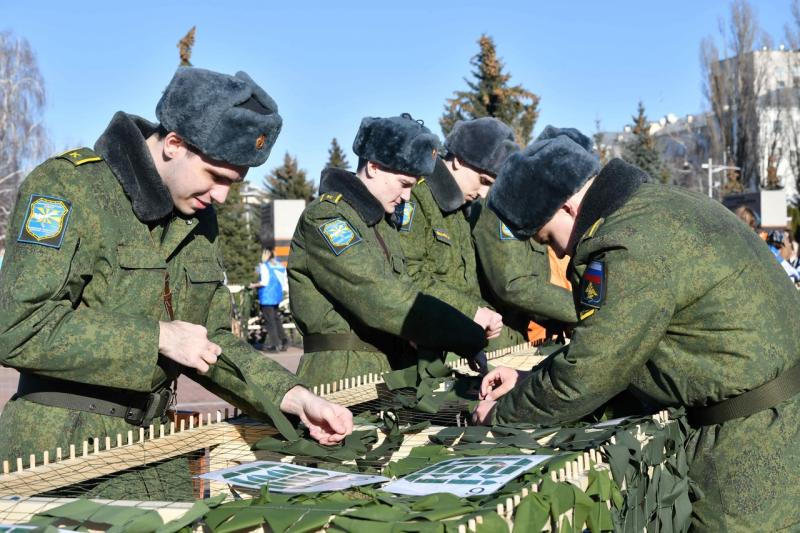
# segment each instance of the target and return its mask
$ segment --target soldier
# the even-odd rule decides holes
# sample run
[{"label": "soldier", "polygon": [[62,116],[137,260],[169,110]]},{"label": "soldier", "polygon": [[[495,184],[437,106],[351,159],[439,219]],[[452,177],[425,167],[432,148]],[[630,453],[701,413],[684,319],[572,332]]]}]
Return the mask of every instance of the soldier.
[{"label": "soldier", "polygon": [[489,197],[489,205],[514,233],[551,245],[560,255],[570,254],[579,292],[579,320],[567,351],[550,358],[527,374],[500,367],[486,376],[481,391],[486,399],[477,409],[475,418],[484,421],[554,424],[579,419],[621,391],[628,391],[654,408],[685,406],[691,428],[686,442],[691,477],[701,490],[693,505],[693,527],[700,531],[796,530],[800,521],[800,396],[795,395],[800,387],[800,340],[795,319],[800,308],[797,292],[757,235],[720,204],[686,190],[649,182],[645,172],[619,159],[611,160],[598,175],[598,160],[565,135],[535,143],[507,161]]},{"label": "soldier", "polygon": [[356,174],[332,167],[322,172],[320,198],[309,204],[301,217],[292,241],[288,267],[291,309],[304,341],[304,353],[297,374],[308,383],[323,383],[367,373],[379,373],[411,366],[417,363],[417,350],[409,342],[427,350],[449,350],[471,358],[486,345],[485,328],[492,332],[488,321],[479,325],[449,305],[420,291],[409,276],[396,229],[389,220],[398,205],[409,199],[411,189],[420,175],[431,174],[438,151],[438,138],[406,113],[400,117],[363,119],[353,145],[359,160]]},{"label": "soldier", "polygon": [[[474,206],[471,215],[473,222],[472,233],[481,274],[480,278],[487,300],[503,314],[507,332],[495,343],[497,348],[520,344],[527,340],[527,331],[530,320],[547,325],[548,331],[561,332],[568,326],[573,326],[577,319],[571,291],[550,282],[550,263],[547,246],[539,244],[533,239],[518,239],[497,217],[491,209],[485,209],[482,202]],[[548,125],[536,140],[540,141],[561,134],[568,134],[586,150],[591,151],[591,140],[576,130],[554,128]]]},{"label": "soldier", "polygon": [[421,290],[448,303],[477,322],[488,321],[491,325],[489,339],[497,339],[502,329],[502,316],[491,309],[480,295],[475,255],[466,211],[475,199],[485,197],[502,163],[509,154],[518,149],[513,139],[513,130],[495,118],[486,117],[467,121],[458,121],[445,141],[446,155],[437,157],[433,172],[418,182],[411,190],[411,198],[400,206],[399,232],[402,249],[407,261],[409,275]]},{"label": "soldier", "polygon": [[[19,389],[0,416],[0,447],[4,460],[64,448],[87,439],[127,432],[131,427],[163,422],[174,396],[170,388],[182,373],[251,414],[266,418],[279,409],[298,416],[310,427],[312,436],[324,444],[336,443],[352,430],[351,412],[311,394],[299,379],[231,334],[231,296],[224,285],[216,216],[211,203],[224,203],[231,184],[243,179],[249,167],[264,164],[283,123],[273,99],[244,72],[231,76],[200,69],[180,68],[155,108],[160,125],[119,111],[92,149],[70,150],[41,164],[22,183],[9,229],[10,243],[0,279],[0,363],[20,370]],[[148,487],[148,497],[176,498],[171,487]]]}]

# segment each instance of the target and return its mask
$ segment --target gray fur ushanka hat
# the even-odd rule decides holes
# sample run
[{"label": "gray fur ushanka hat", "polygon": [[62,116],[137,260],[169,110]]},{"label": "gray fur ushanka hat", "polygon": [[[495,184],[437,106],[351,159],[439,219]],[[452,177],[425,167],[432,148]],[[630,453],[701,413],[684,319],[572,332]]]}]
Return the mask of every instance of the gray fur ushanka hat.
[{"label": "gray fur ushanka hat", "polygon": [[432,174],[439,148],[439,138],[421,123],[415,120],[409,114],[405,113],[400,116],[386,118],[372,117],[363,118],[353,144],[353,150],[359,157],[379,164],[392,171],[418,176]]},{"label": "gray fur ushanka hat", "polygon": [[448,154],[452,154],[475,169],[497,176],[504,162],[510,154],[519,151],[519,146],[515,143],[513,130],[507,125],[494,117],[482,117],[475,119],[456,122],[451,132],[445,140],[444,146]]},{"label": "gray fur ushanka hat", "polygon": [[575,128],[559,128],[548,124],[535,140],[534,142],[542,141],[548,139],[554,138],[560,135],[565,135],[578,144],[588,152],[592,152],[593,148],[593,143],[592,139],[585,135]]},{"label": "gray fur ushanka hat", "polygon": [[256,167],[266,161],[282,127],[282,121],[276,102],[245,73],[241,71],[232,76],[194,67],[181,67],[176,72],[157,105],[156,114],[162,126],[168,131],[174,131],[209,158],[239,166]]},{"label": "gray fur ushanka hat", "polygon": [[[568,129],[548,138],[540,138],[520,152],[513,154],[508,158],[489,193],[487,204],[516,236],[523,238],[531,237],[552,218],[558,209],[593,176],[599,172],[599,159],[584,147],[591,146],[591,141],[577,130]],[[554,133],[556,129],[552,128],[548,134]]]}]

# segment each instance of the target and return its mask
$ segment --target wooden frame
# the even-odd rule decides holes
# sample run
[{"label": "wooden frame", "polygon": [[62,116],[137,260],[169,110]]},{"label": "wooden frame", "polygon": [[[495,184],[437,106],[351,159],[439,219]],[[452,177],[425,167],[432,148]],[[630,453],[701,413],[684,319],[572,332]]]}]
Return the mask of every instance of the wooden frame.
[{"label": "wooden frame", "polygon": [[[57,450],[55,458],[49,458],[45,451],[43,464],[36,464],[33,454],[25,461],[19,457],[14,465],[4,462],[0,483],[0,523],[20,523],[28,521],[33,515],[74,500],[67,498],[46,498],[33,496],[129,468],[209,448],[208,470],[216,470],[259,458],[261,452],[252,452],[250,448],[259,439],[277,433],[273,427],[250,420],[237,418],[239,413],[234,409],[232,418],[227,410],[201,416],[198,423],[191,419],[179,423],[128,431],[126,435],[104,438],[104,447],[91,448],[86,441],[79,449],[72,445],[68,451]],[[380,375],[371,374],[314,387],[314,392],[334,402],[349,406],[378,399],[379,386],[385,382]],[[588,472],[591,467],[602,470],[610,468],[603,462],[601,450],[589,450],[550,475],[554,481],[568,481],[585,490],[588,484]],[[544,358],[538,350],[527,343],[516,347],[488,353],[487,359],[515,368],[530,368]],[[150,502],[94,500],[100,502],[157,510],[165,522],[181,516],[192,504],[183,502]],[[524,489],[497,506],[497,513],[513,526],[514,509],[528,493],[537,491],[539,486],[533,485]],[[399,450],[392,455],[394,460],[407,456],[410,449],[429,442],[428,437],[443,428],[433,426],[422,432],[408,436]],[[459,531],[478,531],[481,521],[479,517],[460,525]],[[211,495],[230,492],[225,484],[212,481],[209,486]],[[468,372],[467,360],[461,359],[451,364],[458,370]],[[662,424],[669,423],[665,412],[653,417]],[[637,430],[639,439],[649,438]],[[550,436],[540,439],[544,445]]]}]

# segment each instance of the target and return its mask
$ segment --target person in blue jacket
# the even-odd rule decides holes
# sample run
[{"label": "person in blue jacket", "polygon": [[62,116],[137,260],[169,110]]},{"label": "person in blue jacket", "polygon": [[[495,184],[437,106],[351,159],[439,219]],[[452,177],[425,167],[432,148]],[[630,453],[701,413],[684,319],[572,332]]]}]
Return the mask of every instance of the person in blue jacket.
[{"label": "person in blue jacket", "polygon": [[273,248],[263,248],[262,253],[262,260],[258,267],[259,277],[259,282],[251,285],[251,288],[258,288],[258,296],[267,336],[265,350],[269,352],[286,351],[288,347],[288,339],[284,330],[279,316],[278,307],[282,300],[287,285],[286,268],[275,257]]}]

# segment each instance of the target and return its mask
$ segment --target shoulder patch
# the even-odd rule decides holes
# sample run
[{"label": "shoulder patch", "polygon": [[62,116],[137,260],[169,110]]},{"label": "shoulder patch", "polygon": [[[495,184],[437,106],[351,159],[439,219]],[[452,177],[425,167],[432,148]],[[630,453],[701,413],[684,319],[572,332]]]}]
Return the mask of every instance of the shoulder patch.
[{"label": "shoulder patch", "polygon": [[500,221],[499,234],[500,240],[518,240],[504,223]]},{"label": "shoulder patch", "polygon": [[326,241],[333,252],[337,256],[350,247],[361,242],[362,238],[352,226],[347,221],[342,218],[337,218],[321,224],[318,228],[321,234]]},{"label": "shoulder patch", "polygon": [[416,202],[408,201],[404,202],[400,220],[399,221],[399,231],[405,232],[409,232],[411,229],[414,216],[416,209]]},{"label": "shoulder patch", "polygon": [[342,194],[338,193],[324,193],[320,198],[321,201],[327,201],[334,204],[338,204],[342,197]]},{"label": "shoulder patch", "polygon": [[424,177],[420,177],[417,181],[415,185],[420,185],[426,181],[426,178]]},{"label": "shoulder patch", "polygon": [[66,230],[71,212],[71,201],[51,196],[32,194],[30,198],[24,221],[17,242],[42,245],[47,247],[60,248],[62,243],[64,234]]},{"label": "shoulder patch", "polygon": [[582,305],[590,308],[599,309],[605,298],[606,282],[606,269],[603,261],[599,260],[593,260],[586,268],[580,282],[580,302]]},{"label": "shoulder patch", "polygon": [[102,157],[92,150],[88,148],[79,148],[77,149],[69,150],[55,157],[57,158],[64,159],[71,162],[73,165],[78,166],[88,163],[102,161]]},{"label": "shoulder patch", "polygon": [[594,222],[594,223],[583,235],[582,239],[592,238],[595,234],[604,221],[604,218],[601,218]]},{"label": "shoulder patch", "polygon": [[441,229],[433,228],[433,232],[434,236],[437,241],[442,242],[448,245],[452,245],[451,239],[449,235],[445,230]]}]

